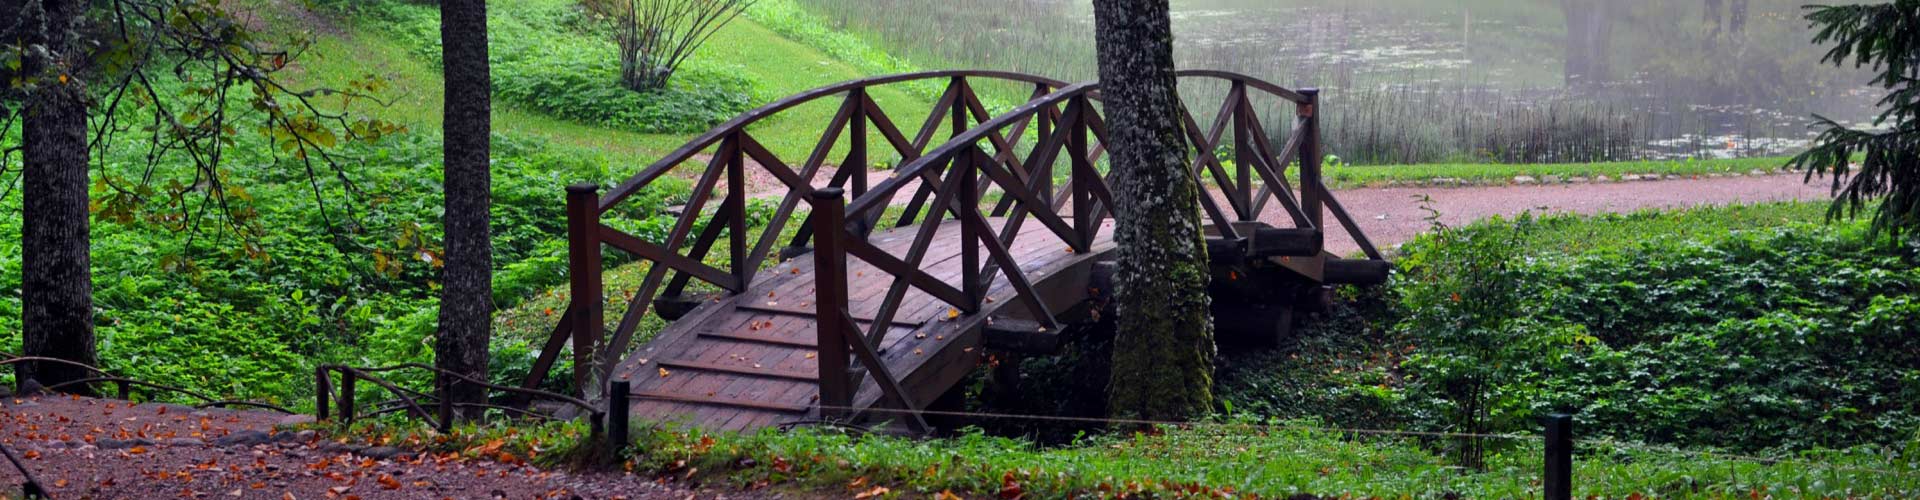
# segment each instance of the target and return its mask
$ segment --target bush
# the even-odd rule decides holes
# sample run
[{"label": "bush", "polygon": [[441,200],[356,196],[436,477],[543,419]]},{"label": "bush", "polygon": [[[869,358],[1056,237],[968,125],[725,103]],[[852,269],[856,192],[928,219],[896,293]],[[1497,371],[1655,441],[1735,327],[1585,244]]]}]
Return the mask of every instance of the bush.
[{"label": "bush", "polygon": [[[751,108],[754,83],[729,65],[697,59],[691,60],[666,88],[645,93],[630,91],[621,85],[619,52],[584,11],[565,0],[490,2],[489,41],[494,95],[503,102],[579,122],[647,133],[689,133],[703,131]],[[358,4],[347,12],[376,21],[422,58],[437,61],[440,53],[437,9],[433,7],[383,0]]]}]

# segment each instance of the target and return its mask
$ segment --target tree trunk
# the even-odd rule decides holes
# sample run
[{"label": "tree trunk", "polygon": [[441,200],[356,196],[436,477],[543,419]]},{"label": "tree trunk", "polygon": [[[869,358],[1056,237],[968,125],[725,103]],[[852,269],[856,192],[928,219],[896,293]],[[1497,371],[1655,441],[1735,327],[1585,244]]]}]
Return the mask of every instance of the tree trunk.
[{"label": "tree trunk", "polygon": [[[487,58],[486,0],[442,0],[441,5],[445,97],[443,122],[445,266],[443,270],[439,336],[435,345],[437,367],[478,380],[487,380],[492,305],[490,219],[490,70]],[[486,403],[487,390],[483,387],[446,380],[450,387],[448,398],[457,403]],[[460,412],[471,419],[482,414],[483,408],[469,407]]]},{"label": "tree trunk", "polygon": [[1195,181],[1186,173],[1187,149],[1181,137],[1168,0],[1094,0],[1099,73],[1110,135],[1106,141],[1111,157],[1118,251],[1116,290],[1118,303],[1109,410],[1116,417],[1155,419],[1188,419],[1211,411],[1214,344],[1207,291],[1209,277]]},{"label": "tree trunk", "polygon": [[[52,54],[26,57],[21,71],[37,84],[26,98],[23,123],[24,140],[22,262],[23,348],[24,355],[62,359],[97,366],[91,298],[89,231],[87,108],[84,82],[69,72],[62,59],[75,57],[79,49],[70,37],[84,3],[77,0],[46,0],[42,27],[28,29],[28,44],[45,46]],[[62,364],[28,363],[21,366],[16,382],[24,387],[29,379],[50,386],[93,376],[87,369]],[[85,384],[63,388],[71,393],[92,394]]]}]

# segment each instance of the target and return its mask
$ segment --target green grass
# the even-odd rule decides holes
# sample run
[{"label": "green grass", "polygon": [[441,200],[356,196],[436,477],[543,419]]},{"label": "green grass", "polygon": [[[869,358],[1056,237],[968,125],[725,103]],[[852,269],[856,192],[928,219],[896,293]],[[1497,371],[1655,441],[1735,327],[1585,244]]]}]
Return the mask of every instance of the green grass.
[{"label": "green grass", "polygon": [[[717,483],[743,489],[802,489],[820,494],[893,498],[1055,498],[1285,498],[1300,494],[1363,498],[1539,498],[1542,448],[1537,436],[1498,440],[1484,471],[1451,467],[1410,436],[1356,436],[1312,423],[1292,422],[1269,425],[1211,424],[1156,429],[1154,433],[1092,437],[1061,447],[1039,447],[1023,440],[991,437],[968,431],[946,438],[923,440],[878,435],[856,436],[810,427],[750,434],[713,434],[664,426],[639,427],[624,469],[641,474]],[[1920,494],[1920,469],[1912,462],[1863,451],[1810,453],[1767,460],[1592,441],[1578,443],[1573,494],[1581,498],[1894,498]],[[549,466],[575,466],[596,447],[580,422],[526,427],[462,427],[450,436],[439,436],[408,422],[363,422],[350,429],[332,429],[347,437],[490,459],[502,451]]]},{"label": "green grass", "polygon": [[1673,175],[1687,178],[1734,174],[1746,175],[1755,170],[1770,172],[1777,171],[1787,163],[1786,157],[1763,157],[1756,158],[1713,160],[1635,161],[1619,162],[1528,164],[1466,163],[1367,166],[1331,165],[1324,168],[1325,183],[1334,188],[1372,187],[1421,184],[1437,182],[1477,185],[1500,185],[1513,183],[1516,176],[1531,176],[1537,181],[1544,181],[1546,176],[1558,176],[1563,180],[1580,176],[1592,180],[1603,175],[1616,182],[1628,175]]},{"label": "green grass", "polygon": [[1779,227],[1802,227],[1825,223],[1829,204],[1822,202],[1775,202],[1744,205],[1708,206],[1684,210],[1645,210],[1622,214],[1604,214],[1589,216],[1562,215],[1540,218],[1537,225],[1525,235],[1523,242],[1530,253],[1545,254],[1559,253],[1572,254],[1627,248],[1658,239],[1696,239],[1723,236],[1734,232]]},{"label": "green grass", "polygon": [[[441,96],[444,87],[437,64],[415,56],[415,50],[370,20],[331,16],[330,25],[311,30],[314,45],[298,62],[303,84],[338,86],[372,75],[384,78],[392,89],[381,97],[394,101],[388,106],[362,106],[362,111],[424,131],[438,130],[441,119]],[[741,18],[717,32],[695,57],[707,64],[729,67],[754,83],[755,105],[821,86],[868,76],[861,68],[836,59],[815,48],[784,37],[750,19]],[[619,160],[614,172],[626,175],[680,146],[697,134],[647,134],[581,124],[496,102],[494,121],[495,133],[545,139],[550,143]],[[801,157],[817,143],[817,138],[839,107],[836,98],[792,109],[750,128],[756,139],[786,158]],[[885,110],[929,109],[927,100],[904,88],[886,87],[870,93]],[[305,19],[276,6],[260,10],[274,31],[287,33],[309,29]],[[493,1],[495,15],[515,9],[570,4],[570,0]],[[568,32],[576,43],[607,43],[582,33]]]}]

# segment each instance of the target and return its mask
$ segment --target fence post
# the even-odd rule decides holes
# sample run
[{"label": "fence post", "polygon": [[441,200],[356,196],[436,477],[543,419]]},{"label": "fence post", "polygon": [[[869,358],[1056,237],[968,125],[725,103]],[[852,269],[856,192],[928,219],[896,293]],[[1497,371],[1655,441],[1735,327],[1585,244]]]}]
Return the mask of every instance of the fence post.
[{"label": "fence post", "polygon": [[316,366],[315,372],[316,382],[316,420],[323,421],[330,419],[330,395],[332,388],[330,370],[326,365]]},{"label": "fence post", "polygon": [[439,390],[436,420],[438,433],[449,434],[452,430],[452,421],[454,414],[454,405],[451,395],[455,384],[460,382],[443,373],[435,373]]},{"label": "fence post", "polygon": [[1298,91],[1307,101],[1298,106],[1298,113],[1306,130],[1300,143],[1298,157],[1300,165],[1300,187],[1301,207],[1314,228],[1324,230],[1323,219],[1324,194],[1321,182],[1322,172],[1322,158],[1318,123],[1319,109],[1319,89],[1307,88]]},{"label": "fence post", "polygon": [[339,415],[342,422],[348,425],[352,425],[355,415],[355,388],[358,377],[350,370],[344,368],[340,370],[342,374],[341,387],[341,393],[339,397]]},{"label": "fence post", "polygon": [[847,300],[846,260],[842,239],[846,231],[844,190],[832,187],[813,191],[809,196],[814,212],[816,307],[820,418],[829,420],[840,416],[842,409],[851,405],[852,388],[848,370],[850,365],[846,331],[853,326],[842,322]]},{"label": "fence post", "polygon": [[1567,414],[1549,414],[1545,420],[1544,496],[1546,500],[1571,500],[1571,473],[1573,445],[1572,416]]},{"label": "fence post", "polygon": [[613,451],[617,454],[629,445],[630,407],[631,382],[627,380],[617,380],[612,382],[609,397],[609,407],[607,413],[607,425],[609,438]]},{"label": "fence post", "polygon": [[568,254],[571,302],[576,306],[573,326],[574,384],[584,394],[590,386],[591,376],[595,369],[594,352],[605,328],[602,278],[601,245],[599,239],[600,217],[598,187],[590,182],[567,186]]}]

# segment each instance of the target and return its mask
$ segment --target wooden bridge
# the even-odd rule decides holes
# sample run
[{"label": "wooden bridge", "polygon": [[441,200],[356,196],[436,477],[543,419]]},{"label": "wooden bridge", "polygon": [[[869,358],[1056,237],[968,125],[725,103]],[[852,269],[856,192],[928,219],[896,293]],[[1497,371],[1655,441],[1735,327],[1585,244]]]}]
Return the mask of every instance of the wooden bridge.
[{"label": "wooden bridge", "polygon": [[[889,420],[923,432],[928,426],[918,413],[997,352],[1050,353],[1070,326],[1097,319],[1103,298],[1103,261],[1112,259],[1112,196],[1100,165],[1106,133],[1097,83],[1072,84],[1030,75],[984,71],[946,71],[871,78],[816,89],[750,111],[703,134],[603,195],[592,185],[571,186],[567,196],[572,300],[523,386],[538,387],[571,342],[574,384],[601,398],[610,380],[629,380],[635,417],[678,420],[713,429],[751,429],[792,422]],[[1214,195],[1201,197],[1220,290],[1248,290],[1237,301],[1287,309],[1289,299],[1242,286],[1258,278],[1311,285],[1384,281],[1388,266],[1321,182],[1316,91],[1290,90],[1242,75],[1212,71],[1185,71],[1182,81],[1222,81],[1228,89],[1209,127],[1202,128],[1190,111],[1184,119],[1195,178]],[[623,202],[676,173],[695,182],[665,241],[650,241],[625,231]],[[840,105],[807,157],[782,158],[754,138],[751,126],[813,101]],[[869,94],[874,87],[929,84],[946,87],[913,136],[908,136]],[[748,169],[763,169],[786,188],[769,220],[751,235]],[[609,292],[603,282],[605,246],[651,264],[637,289]],[[982,100],[975,85],[1031,88],[1028,102],[995,115]],[[1343,259],[1322,250],[1328,214],[1363,248],[1366,259]],[[1292,111],[1283,145],[1275,148],[1255,101],[1272,100]],[[644,345],[629,349],[648,310],[671,322]],[[869,185],[868,169],[877,153],[900,160],[889,177]],[[1259,222],[1258,215],[1272,201],[1285,208],[1284,228]],[[629,303],[608,337],[606,306],[616,299]],[[831,155],[845,152],[833,175],[819,178]],[[809,206],[804,221],[787,231],[803,201]],[[696,278],[714,293],[689,291]]]}]

